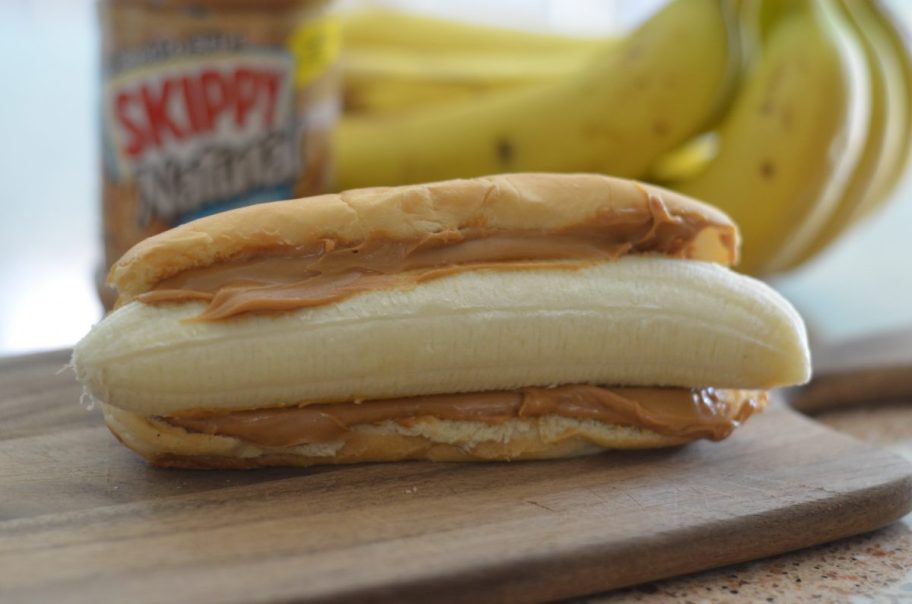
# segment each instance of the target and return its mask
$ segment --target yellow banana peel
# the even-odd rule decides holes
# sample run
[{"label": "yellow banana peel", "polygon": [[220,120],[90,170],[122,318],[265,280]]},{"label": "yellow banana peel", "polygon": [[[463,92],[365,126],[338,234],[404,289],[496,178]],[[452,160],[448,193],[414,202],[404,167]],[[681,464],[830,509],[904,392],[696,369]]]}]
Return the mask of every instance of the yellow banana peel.
[{"label": "yellow banana peel", "polygon": [[786,264],[785,269],[802,264],[820,252],[862,216],[862,207],[874,208],[884,200],[894,184],[898,166],[904,166],[906,161],[903,155],[910,139],[909,124],[910,100],[908,85],[901,62],[894,52],[886,33],[870,12],[868,3],[852,0],[837,0],[838,5],[864,49],[870,77],[872,103],[866,144],[860,161],[840,201],[831,213],[821,232],[801,254]]},{"label": "yellow banana peel", "polygon": [[595,52],[585,69],[562,79],[474,99],[381,118],[345,118],[336,130],[335,147],[336,188],[400,184],[514,171],[599,172],[640,178],[656,158],[709,126],[731,95],[740,62],[730,3],[722,0],[689,0],[671,3],[620,43],[613,42]]},{"label": "yellow banana peel", "polygon": [[671,184],[673,188],[716,205],[728,212],[740,225],[745,246],[741,269],[753,273],[773,272],[784,267],[813,241],[838,203],[860,159],[867,136],[870,101],[870,93],[863,51],[857,41],[846,32],[828,1],[793,0],[783,5],[782,13],[771,20],[761,42],[760,54],[732,107],[719,125],[719,153],[697,177]]},{"label": "yellow banana peel", "polygon": [[580,71],[594,52],[591,47],[546,53],[507,51],[480,53],[476,51],[461,51],[422,53],[399,49],[349,49],[344,53],[342,65],[344,111],[348,114],[378,114],[419,109],[427,106],[474,98],[479,95],[558,80]]},{"label": "yellow banana peel", "polygon": [[524,53],[532,51],[545,53],[588,49],[602,41],[598,38],[542,33],[466,22],[388,9],[377,8],[354,11],[342,15],[342,37],[345,48],[362,49],[395,49],[420,53],[442,53],[464,51],[477,53],[500,52]]}]

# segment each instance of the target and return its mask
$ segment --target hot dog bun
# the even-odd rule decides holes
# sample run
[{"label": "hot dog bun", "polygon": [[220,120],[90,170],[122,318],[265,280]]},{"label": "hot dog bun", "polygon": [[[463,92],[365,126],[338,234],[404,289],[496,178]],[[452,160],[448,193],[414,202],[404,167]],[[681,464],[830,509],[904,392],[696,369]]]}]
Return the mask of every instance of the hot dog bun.
[{"label": "hot dog bun", "polygon": [[[75,347],[72,363],[89,396],[100,402],[109,427],[124,443],[158,465],[226,468],[409,459],[458,460],[528,459],[572,456],[608,449],[672,446],[700,438],[722,438],[763,404],[765,389],[805,382],[811,372],[806,335],[800,315],[767,285],[727,269],[738,258],[738,228],[719,210],[677,194],[640,183],[594,175],[516,174],[393,188],[375,188],[249,207],[201,219],[144,241],[128,252],[111,270],[110,281],[120,292],[119,306]],[[264,432],[284,411],[323,405],[351,406],[344,421],[327,411],[321,428],[303,438],[270,439]],[[376,416],[382,402],[401,399],[413,415]],[[456,394],[452,407],[408,407],[414,400]],[[494,408],[489,403],[498,391],[509,401]],[[635,388],[653,388],[648,397]]]},{"label": "hot dog bun", "polygon": [[378,424],[356,426],[346,439],[327,443],[281,447],[258,447],[236,438],[188,431],[157,419],[139,415],[108,405],[102,405],[105,420],[109,428],[122,443],[157,466],[193,469],[244,469],[277,465],[290,466],[412,460],[449,461],[507,461],[562,458],[594,454],[609,449],[642,449],[672,447],[690,442],[692,438],[666,436],[645,428],[554,416],[535,419],[516,419],[494,426],[481,422],[456,421],[425,417],[406,426],[390,421]]},{"label": "hot dog bun", "polygon": [[729,217],[716,208],[656,186],[601,175],[532,173],[503,175],[409,186],[368,188],[287,201],[260,204],[218,214],[180,226],[138,243],[113,265],[107,281],[119,291],[121,305],[166,278],[189,269],[208,266],[255,253],[276,252],[328,240],[341,244],[354,244],[377,238],[392,241],[408,241],[446,231],[480,230],[486,233],[535,233],[554,234],[595,221],[617,219],[620,225],[643,225],[646,231],[666,217],[669,230],[688,220],[701,225],[701,235],[679,255],[729,265],[737,262],[739,242],[738,230]]}]

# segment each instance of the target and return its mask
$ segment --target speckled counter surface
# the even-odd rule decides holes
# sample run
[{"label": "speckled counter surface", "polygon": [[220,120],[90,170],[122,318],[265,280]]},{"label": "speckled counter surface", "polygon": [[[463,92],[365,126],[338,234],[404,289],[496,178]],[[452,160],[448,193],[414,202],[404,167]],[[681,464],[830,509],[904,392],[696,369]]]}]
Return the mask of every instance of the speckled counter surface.
[{"label": "speckled counter surface", "polygon": [[[579,600],[594,604],[612,604],[620,602],[675,602],[688,603],[789,602],[912,603],[912,513],[896,523],[872,533],[771,558],[643,585]],[[912,400],[906,403],[827,412],[815,416],[819,421],[865,441],[878,444],[912,460]]]}]

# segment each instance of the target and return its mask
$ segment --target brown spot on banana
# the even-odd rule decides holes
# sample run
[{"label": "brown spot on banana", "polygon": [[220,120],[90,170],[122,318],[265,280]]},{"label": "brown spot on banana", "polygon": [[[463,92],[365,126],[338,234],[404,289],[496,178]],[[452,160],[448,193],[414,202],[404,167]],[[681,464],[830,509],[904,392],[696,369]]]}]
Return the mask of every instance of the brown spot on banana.
[{"label": "brown spot on banana", "polygon": [[499,163],[505,167],[510,165],[514,152],[512,143],[507,138],[502,138],[497,140],[496,147],[497,155]]}]

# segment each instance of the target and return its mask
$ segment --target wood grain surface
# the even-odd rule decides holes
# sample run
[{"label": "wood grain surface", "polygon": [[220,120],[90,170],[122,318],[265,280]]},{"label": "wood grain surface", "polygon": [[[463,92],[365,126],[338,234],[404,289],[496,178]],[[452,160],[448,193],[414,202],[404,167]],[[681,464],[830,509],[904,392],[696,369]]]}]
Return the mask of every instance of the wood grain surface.
[{"label": "wood grain surface", "polygon": [[877,333],[834,345],[820,340],[813,343],[814,379],[810,384],[787,391],[786,395],[792,407],[806,413],[812,413],[837,408],[889,401],[912,400],[912,328],[884,333]]},{"label": "wood grain surface", "polygon": [[912,471],[905,461],[823,427],[782,407],[757,417],[722,444],[703,443],[665,451],[608,454],[572,460],[502,464],[447,464],[415,463],[239,472],[196,472],[153,469],[113,440],[97,414],[79,405],[79,390],[69,372],[57,373],[67,360],[66,352],[0,362],[0,601],[31,602],[227,602],[316,600],[403,601],[545,600],[589,593],[769,555],[871,530],[902,516],[912,507]]}]

